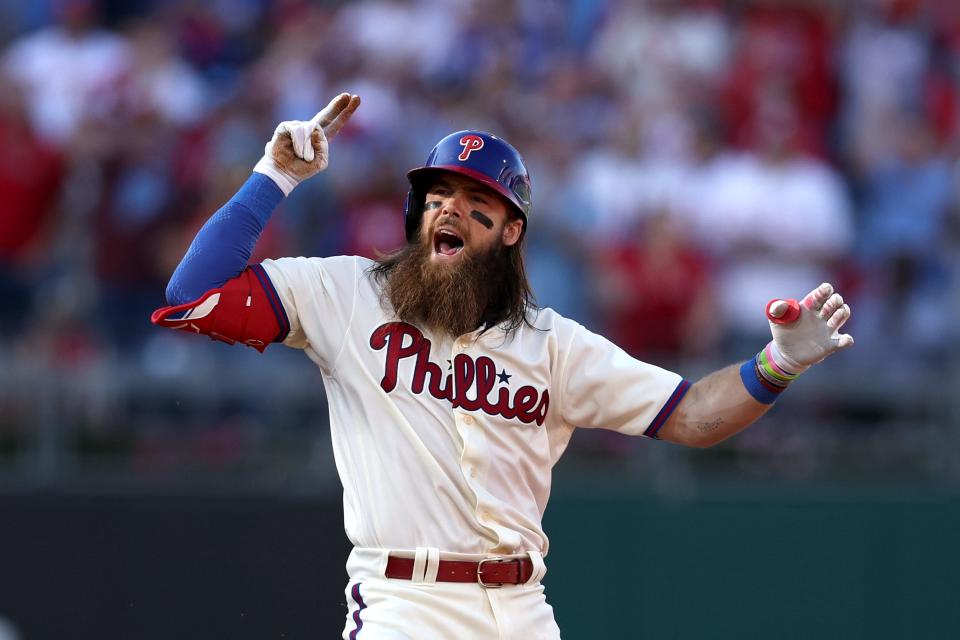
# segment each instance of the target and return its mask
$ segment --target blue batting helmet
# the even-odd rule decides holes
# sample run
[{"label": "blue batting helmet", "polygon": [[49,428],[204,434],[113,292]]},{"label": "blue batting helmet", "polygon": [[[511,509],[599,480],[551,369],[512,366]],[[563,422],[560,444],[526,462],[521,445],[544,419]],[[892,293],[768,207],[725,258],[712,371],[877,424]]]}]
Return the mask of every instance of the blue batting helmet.
[{"label": "blue batting helmet", "polygon": [[518,151],[504,140],[485,132],[472,130],[464,130],[447,135],[433,148],[424,165],[407,172],[411,187],[408,193],[404,209],[406,235],[408,240],[414,238],[420,225],[429,177],[435,173],[443,171],[457,173],[474,179],[502,195],[513,207],[516,213],[523,219],[525,232],[532,204],[531,181],[524,162]]}]

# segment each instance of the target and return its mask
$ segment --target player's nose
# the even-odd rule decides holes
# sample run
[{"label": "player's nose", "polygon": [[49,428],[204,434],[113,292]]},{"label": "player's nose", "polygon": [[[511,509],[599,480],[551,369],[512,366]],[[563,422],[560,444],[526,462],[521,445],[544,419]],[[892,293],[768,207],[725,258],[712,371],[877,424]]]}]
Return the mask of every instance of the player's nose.
[{"label": "player's nose", "polygon": [[441,212],[451,216],[459,218],[465,216],[467,203],[465,197],[459,192],[455,192],[445,199],[442,208]]}]

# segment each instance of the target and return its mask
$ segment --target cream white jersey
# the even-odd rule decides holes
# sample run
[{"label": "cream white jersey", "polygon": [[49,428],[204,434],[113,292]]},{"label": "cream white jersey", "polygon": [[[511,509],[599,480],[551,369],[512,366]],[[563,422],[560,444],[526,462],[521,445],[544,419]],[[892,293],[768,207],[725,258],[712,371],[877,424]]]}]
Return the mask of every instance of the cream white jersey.
[{"label": "cream white jersey", "polygon": [[534,327],[523,326],[511,335],[496,327],[452,338],[400,321],[381,297],[381,286],[368,271],[374,262],[357,257],[267,259],[263,266],[277,292],[291,329],[283,344],[303,350],[321,371],[329,404],[331,436],[337,469],[344,488],[345,532],[356,547],[394,549],[436,548],[449,552],[473,554],[516,554],[533,550],[545,555],[549,545],[541,523],[551,488],[551,470],[567,446],[575,427],[610,429],[633,435],[654,435],[690,386],[679,375],[635,359],[607,340],[547,308],[530,314]]}]

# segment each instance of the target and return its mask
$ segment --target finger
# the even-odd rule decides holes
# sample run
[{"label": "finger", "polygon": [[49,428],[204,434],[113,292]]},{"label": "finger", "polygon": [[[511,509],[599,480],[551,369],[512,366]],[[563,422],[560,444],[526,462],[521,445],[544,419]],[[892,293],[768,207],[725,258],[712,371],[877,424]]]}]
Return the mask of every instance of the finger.
[{"label": "finger", "polygon": [[327,144],[322,128],[317,128],[312,131],[311,136],[311,144],[315,150],[318,147],[320,147],[322,156],[325,156],[327,152],[326,144]]},{"label": "finger", "polygon": [[294,137],[291,134],[291,128],[292,122],[285,121],[278,124],[275,130],[273,138],[271,141],[272,142],[284,136]]},{"label": "finger", "polygon": [[818,311],[823,305],[833,292],[833,286],[829,283],[823,283],[812,291],[804,298],[802,303],[805,308]]},{"label": "finger", "polygon": [[832,330],[839,330],[844,325],[851,315],[851,311],[848,305],[844,304],[831,315],[827,322],[827,326]]},{"label": "finger", "polygon": [[852,336],[848,334],[840,334],[833,339],[838,351],[849,347],[854,344],[854,340]]},{"label": "finger", "polygon": [[349,103],[350,97],[350,93],[341,93],[330,101],[326,107],[315,115],[310,121],[313,128],[320,127],[324,127],[330,123]]},{"label": "finger", "polygon": [[844,302],[842,296],[838,293],[833,293],[826,301],[823,305],[819,313],[821,318],[828,319],[839,309],[843,306]]},{"label": "finger", "polygon": [[303,151],[302,158],[309,163],[313,163],[315,156],[315,152],[312,140],[312,135],[315,129],[308,123],[303,123],[303,127],[300,127],[299,132],[303,139]]},{"label": "finger", "polygon": [[333,139],[348,121],[359,106],[361,101],[359,96],[354,95],[350,97],[348,102],[344,109],[327,125],[322,128],[328,140]]},{"label": "finger", "polygon": [[313,148],[310,142],[310,132],[313,130],[309,128],[309,123],[299,122],[291,122],[288,128],[292,139],[294,152],[296,156],[308,162],[313,162]]},{"label": "finger", "polygon": [[279,124],[275,132],[275,137],[279,137],[285,135],[290,137],[294,153],[297,157],[302,157],[302,149],[301,142],[298,140],[297,129],[298,122],[294,121],[286,121]]},{"label": "finger", "polygon": [[299,127],[294,126],[290,128],[291,139],[292,138],[294,152],[296,156],[302,159],[304,155],[304,149],[302,131]]},{"label": "finger", "polygon": [[777,324],[789,324],[795,321],[799,318],[800,312],[799,303],[795,300],[774,299],[769,302],[767,306],[767,316],[768,320]]}]

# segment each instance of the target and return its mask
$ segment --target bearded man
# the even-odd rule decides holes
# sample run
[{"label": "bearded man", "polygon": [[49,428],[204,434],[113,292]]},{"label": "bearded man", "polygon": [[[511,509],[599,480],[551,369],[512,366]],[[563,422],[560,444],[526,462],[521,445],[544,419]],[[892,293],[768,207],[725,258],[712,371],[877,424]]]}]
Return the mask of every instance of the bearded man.
[{"label": "bearded man", "polygon": [[331,434],[338,472],[344,488],[345,531],[355,547],[349,556],[345,639],[560,638],[541,583],[549,542],[540,524],[550,491],[551,471],[577,428],[605,428],[696,447],[711,446],[753,423],[803,370],[854,341],[840,330],[851,310],[826,282],[800,301],[776,300],[767,307],[774,339],[751,360],[719,370],[692,385],[679,375],[634,359],[604,338],[546,308],[535,307],[525,273],[522,246],[531,214],[530,177],[519,153],[505,141],[482,131],[459,131],[440,140],[422,167],[412,170],[404,214],[408,246],[377,261],[357,257],[285,258],[247,266],[251,251],[273,209],[298,183],[327,167],[329,144],[359,105],[359,97],[342,93],[312,120],[280,123],[248,182],[200,231],[167,287],[168,306],[154,313],[154,323],[264,350],[273,341],[304,350],[321,371],[329,401]]}]

